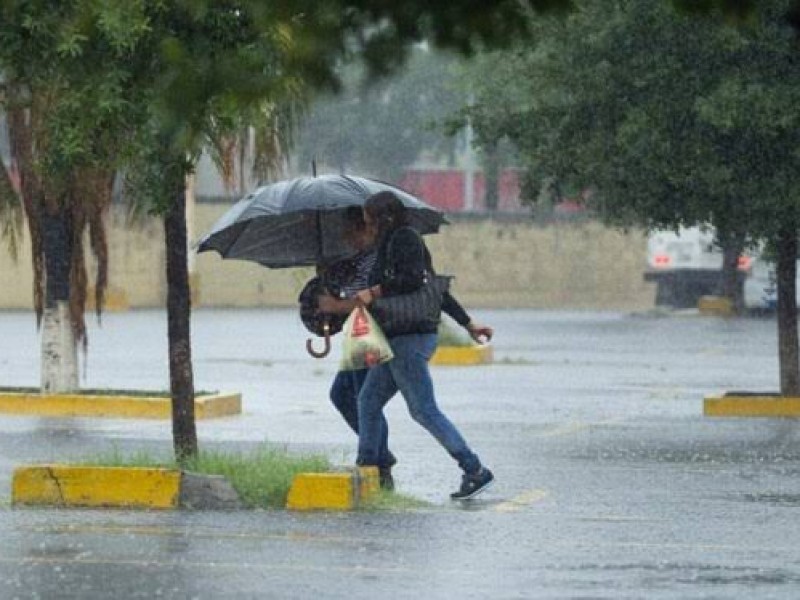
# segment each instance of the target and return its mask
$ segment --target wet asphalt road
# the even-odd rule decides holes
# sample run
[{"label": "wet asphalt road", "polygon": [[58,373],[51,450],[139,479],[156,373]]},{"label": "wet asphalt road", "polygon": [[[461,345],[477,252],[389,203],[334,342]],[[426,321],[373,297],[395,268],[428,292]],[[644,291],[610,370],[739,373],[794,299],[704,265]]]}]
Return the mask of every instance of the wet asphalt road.
[{"label": "wet asphalt road", "polygon": [[[451,459],[409,418],[399,397],[388,409],[399,490],[431,502],[429,509],[390,513],[298,514],[272,510],[225,513],[84,511],[0,508],[0,598],[710,598],[800,598],[800,438],[794,421],[703,418],[702,396],[723,390],[774,390],[778,384],[775,323],[768,319],[721,320],[687,315],[670,316],[524,311],[480,311],[474,316],[497,327],[494,366],[467,368],[438,367],[433,371],[440,403],[498,478],[495,487],[479,500],[461,505],[447,500],[460,475]],[[197,311],[193,320],[197,388],[243,391],[244,415],[199,423],[200,445],[246,448],[266,440],[300,450],[322,450],[339,463],[351,463],[356,440],[325,400],[337,357],[318,362],[304,355],[305,333],[292,311]],[[78,458],[113,449],[170,453],[170,424],[147,421],[4,417],[0,421],[0,496],[9,497],[12,468],[23,463]],[[102,329],[92,326],[85,387],[165,389],[167,382],[165,317],[158,311],[105,316]],[[0,313],[0,383],[29,386],[38,379],[38,344],[33,317],[22,313]]]}]

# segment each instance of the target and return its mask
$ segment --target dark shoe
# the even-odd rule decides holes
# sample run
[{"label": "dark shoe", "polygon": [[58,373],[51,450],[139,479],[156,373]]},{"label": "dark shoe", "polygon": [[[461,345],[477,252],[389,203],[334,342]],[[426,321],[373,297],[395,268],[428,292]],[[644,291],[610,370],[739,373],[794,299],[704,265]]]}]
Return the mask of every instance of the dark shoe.
[{"label": "dark shoe", "polygon": [[395,486],[391,471],[391,467],[384,467],[379,469],[379,480],[380,488],[384,490],[390,491],[394,490]]},{"label": "dark shoe", "polygon": [[451,494],[451,499],[456,500],[465,500],[470,499],[489,488],[492,484],[494,480],[494,476],[490,470],[482,467],[476,474],[471,475],[465,474],[462,479],[462,483],[459,490]]}]

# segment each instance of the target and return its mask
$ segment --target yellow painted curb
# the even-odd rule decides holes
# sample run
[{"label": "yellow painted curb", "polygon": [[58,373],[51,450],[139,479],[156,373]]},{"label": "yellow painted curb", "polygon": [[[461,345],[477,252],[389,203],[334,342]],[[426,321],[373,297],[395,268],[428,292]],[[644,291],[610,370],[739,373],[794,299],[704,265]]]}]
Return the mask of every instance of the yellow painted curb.
[{"label": "yellow painted curb", "polygon": [[353,472],[335,472],[333,473],[302,473],[295,475],[287,499],[287,508],[293,510],[316,510],[320,509],[335,510],[351,510],[357,505]]},{"label": "yellow painted curb", "polygon": [[[166,397],[150,397],[115,395],[52,394],[0,392],[0,413],[10,414],[50,416],[160,419],[171,419],[171,399]],[[195,397],[195,419],[204,419],[241,414],[241,393],[222,393]]]},{"label": "yellow painted curb", "polygon": [[756,417],[779,418],[795,418],[800,417],[800,397],[741,395],[743,396],[729,395],[719,397],[705,397],[704,402],[704,415],[716,417]]},{"label": "yellow painted curb", "polygon": [[295,475],[288,494],[286,508],[292,510],[351,510],[358,507],[362,502],[377,494],[380,488],[378,467],[358,467],[345,471],[325,473],[302,473]]},{"label": "yellow painted curb", "polygon": [[358,479],[358,501],[359,503],[376,495],[380,490],[380,481],[378,468],[373,465],[368,467],[356,467],[356,472]]},{"label": "yellow painted curb", "polygon": [[241,394],[237,393],[224,393],[219,394],[195,397],[195,414],[196,418],[201,420],[241,414],[242,408]]},{"label": "yellow painted curb", "polygon": [[436,365],[451,365],[455,366],[460,365],[470,365],[487,364],[493,362],[493,349],[491,345],[486,344],[484,345],[479,345],[459,347],[455,346],[444,346],[438,347],[431,359],[429,364]]},{"label": "yellow painted curb", "polygon": [[710,316],[721,316],[726,317],[734,315],[733,305],[729,298],[715,296],[701,296],[698,302],[698,308],[701,315]]},{"label": "yellow painted curb", "polygon": [[178,507],[182,473],[177,470],[150,468],[71,466],[53,465],[40,465],[17,468],[14,472],[12,487],[12,504],[28,505],[169,509]]}]

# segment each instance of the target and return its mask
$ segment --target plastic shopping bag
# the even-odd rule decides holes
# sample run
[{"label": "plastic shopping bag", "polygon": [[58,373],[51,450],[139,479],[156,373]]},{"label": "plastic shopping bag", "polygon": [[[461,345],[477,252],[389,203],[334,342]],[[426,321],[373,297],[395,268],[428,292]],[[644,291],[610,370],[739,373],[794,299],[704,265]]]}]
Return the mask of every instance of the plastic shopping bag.
[{"label": "plastic shopping bag", "polygon": [[351,313],[343,325],[343,351],[340,371],[356,370],[373,367],[387,362],[393,358],[392,350],[383,332],[367,309],[362,306],[357,306]]}]

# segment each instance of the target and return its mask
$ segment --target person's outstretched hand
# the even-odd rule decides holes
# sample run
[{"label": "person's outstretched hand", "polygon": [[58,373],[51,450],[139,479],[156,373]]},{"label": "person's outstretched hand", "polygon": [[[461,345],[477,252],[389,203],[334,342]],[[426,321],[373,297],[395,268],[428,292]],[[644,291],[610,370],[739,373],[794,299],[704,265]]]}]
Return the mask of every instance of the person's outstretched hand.
[{"label": "person's outstretched hand", "polygon": [[471,338],[475,341],[480,344],[486,343],[492,339],[494,332],[492,327],[473,322],[468,323],[466,328]]}]

